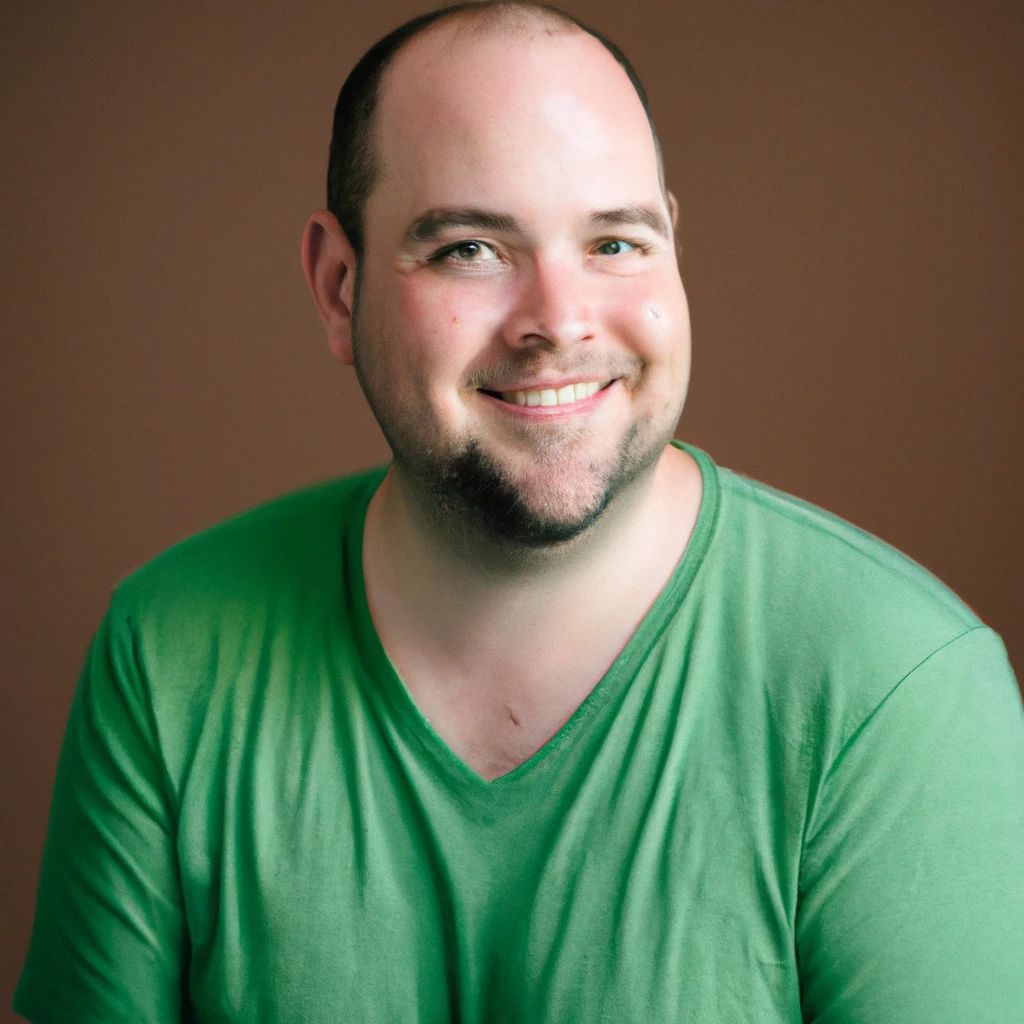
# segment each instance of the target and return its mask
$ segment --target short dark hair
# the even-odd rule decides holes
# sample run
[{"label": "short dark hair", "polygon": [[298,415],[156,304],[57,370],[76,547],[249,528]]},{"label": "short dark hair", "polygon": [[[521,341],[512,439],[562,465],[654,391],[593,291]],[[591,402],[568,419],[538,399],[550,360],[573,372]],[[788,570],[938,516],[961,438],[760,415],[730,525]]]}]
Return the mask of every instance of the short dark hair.
[{"label": "short dark hair", "polygon": [[373,137],[373,124],[382,75],[400,48],[434,23],[451,16],[513,15],[517,13],[580,29],[598,40],[626,72],[640,100],[652,132],[660,174],[662,165],[660,144],[655,130],[646,92],[633,67],[621,49],[599,32],[554,6],[525,0],[471,0],[436,9],[413,18],[389,33],[370,48],[353,68],[341,88],[334,111],[327,177],[327,207],[337,219],[356,253],[361,255],[364,244],[364,216],[365,204],[379,176],[380,168]]}]

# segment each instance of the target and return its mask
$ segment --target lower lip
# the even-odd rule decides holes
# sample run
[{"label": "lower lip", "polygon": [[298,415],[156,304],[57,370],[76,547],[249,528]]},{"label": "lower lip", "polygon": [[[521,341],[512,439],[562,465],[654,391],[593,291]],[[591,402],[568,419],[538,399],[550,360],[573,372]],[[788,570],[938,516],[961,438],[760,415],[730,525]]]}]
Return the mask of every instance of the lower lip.
[{"label": "lower lip", "polygon": [[604,402],[610,393],[619,384],[617,379],[589,397],[566,404],[550,406],[539,405],[531,406],[514,404],[481,391],[477,392],[482,398],[505,413],[529,421],[537,421],[564,418],[591,412]]}]

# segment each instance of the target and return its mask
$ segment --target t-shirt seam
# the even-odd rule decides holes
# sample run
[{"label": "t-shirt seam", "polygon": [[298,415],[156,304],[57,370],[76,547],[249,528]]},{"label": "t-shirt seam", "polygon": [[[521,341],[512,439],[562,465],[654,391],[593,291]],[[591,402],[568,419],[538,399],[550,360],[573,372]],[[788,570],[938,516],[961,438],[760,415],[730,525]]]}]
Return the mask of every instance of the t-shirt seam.
[{"label": "t-shirt seam", "polygon": [[[860,557],[866,558],[889,577],[907,586],[961,620],[975,623],[970,628],[986,628],[986,624],[953,593],[945,591],[945,584],[926,567],[885,540],[825,509],[813,506],[816,515],[802,514],[803,506],[793,508],[788,504],[794,500],[790,495],[734,471],[721,474],[730,479],[721,483],[723,491],[733,481],[735,490],[766,512],[813,531],[838,543]],[[880,547],[900,562],[899,569],[876,554]],[[853,532],[866,543],[858,544],[844,534],[839,525]],[[917,578],[918,573],[926,574],[927,580]]]},{"label": "t-shirt seam", "polygon": [[948,648],[968,636],[980,631],[996,635],[990,627],[982,623],[964,630],[934,648],[904,673],[855,726],[827,767],[821,772],[820,779],[815,788],[808,779],[808,791],[800,844],[800,854],[797,878],[797,890],[799,895],[802,887],[803,868],[811,830],[811,823],[816,815],[821,794],[848,751],[869,725],[889,703],[892,697],[924,666]]},{"label": "t-shirt seam", "polygon": [[[172,815],[172,822],[176,834],[180,813],[180,797],[168,764],[159,720],[154,699],[154,687],[146,667],[142,649],[142,635],[140,625],[126,609],[115,618],[112,613],[111,629],[119,631],[123,628],[127,635],[132,663],[138,682],[139,695],[142,701],[149,731],[152,738],[153,757],[159,764],[161,777],[160,784]],[[116,592],[114,601],[119,600]]]}]

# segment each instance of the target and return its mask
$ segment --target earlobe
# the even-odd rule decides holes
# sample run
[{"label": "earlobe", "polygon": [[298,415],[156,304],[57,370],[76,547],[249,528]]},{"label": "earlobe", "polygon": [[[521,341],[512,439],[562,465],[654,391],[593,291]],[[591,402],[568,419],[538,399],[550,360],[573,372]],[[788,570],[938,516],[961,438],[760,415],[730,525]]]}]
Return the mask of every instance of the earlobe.
[{"label": "earlobe", "polygon": [[352,321],[356,260],[354,251],[336,218],[327,211],[318,211],[310,217],[302,236],[301,257],[305,278],[325,329],[328,345],[335,358],[347,365],[353,364],[352,345]]}]

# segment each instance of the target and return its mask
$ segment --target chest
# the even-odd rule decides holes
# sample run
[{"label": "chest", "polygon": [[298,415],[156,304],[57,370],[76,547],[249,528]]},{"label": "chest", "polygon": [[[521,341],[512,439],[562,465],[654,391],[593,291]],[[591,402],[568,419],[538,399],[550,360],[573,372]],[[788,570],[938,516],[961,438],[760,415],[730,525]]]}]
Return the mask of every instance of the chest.
[{"label": "chest", "polygon": [[409,687],[410,697],[442,744],[460,761],[481,778],[491,780],[511,772],[536,754],[559,733],[593,691],[596,680],[573,673],[559,677],[557,686],[532,688],[507,685],[499,689],[478,685],[452,686],[419,678]]},{"label": "chest", "polygon": [[534,756],[564,728],[599,685],[629,639],[632,623],[617,629],[607,628],[588,643],[551,636],[526,635],[513,648],[499,649],[482,646],[456,657],[410,642],[402,634],[389,638],[388,654],[398,673],[394,683],[404,690],[410,704],[449,752],[475,773],[488,781],[509,773]]},{"label": "chest", "polygon": [[516,782],[440,784],[423,771],[423,759],[372,714],[353,716],[348,706],[341,715],[322,712],[318,729],[242,729],[210,753],[220,760],[215,772],[200,764],[183,800],[180,839],[183,883],[191,944],[190,996],[197,1022],[307,1024],[348,1019],[374,1024],[458,1020],[480,1024],[548,1024],[603,1020],[657,1024],[682,1021],[773,1024],[799,1019],[798,990],[788,919],[792,879],[785,838],[769,827],[752,834],[745,808],[751,797],[745,775],[710,755],[701,736],[624,716],[603,719],[599,708],[578,723],[604,751],[584,760],[568,735]]}]

